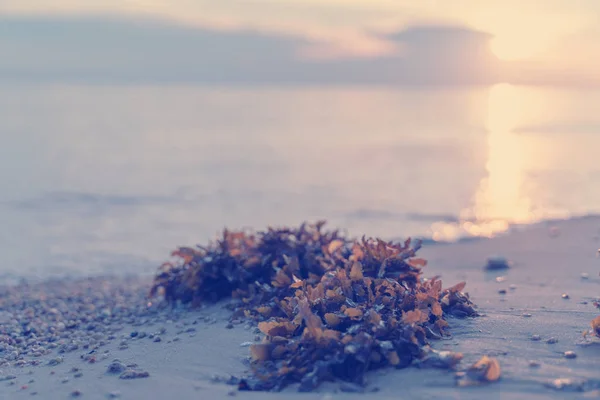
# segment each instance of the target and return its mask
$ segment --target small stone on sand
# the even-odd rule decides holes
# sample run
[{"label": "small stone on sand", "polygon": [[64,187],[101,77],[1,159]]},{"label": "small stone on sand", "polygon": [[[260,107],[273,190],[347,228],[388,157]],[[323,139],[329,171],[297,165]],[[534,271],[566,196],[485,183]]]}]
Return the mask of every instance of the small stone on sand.
[{"label": "small stone on sand", "polygon": [[136,379],[149,377],[149,373],[145,371],[133,370],[134,369],[129,369],[125,371],[118,377],[121,379],[126,379],[124,380],[131,379]]},{"label": "small stone on sand", "polygon": [[126,367],[124,364],[117,360],[114,361],[108,365],[107,372],[109,374],[119,374],[123,373],[126,369]]},{"label": "small stone on sand", "polygon": [[506,269],[510,267],[509,262],[505,257],[499,256],[492,256],[487,259],[487,263],[485,267],[486,269],[491,270],[497,270]]}]

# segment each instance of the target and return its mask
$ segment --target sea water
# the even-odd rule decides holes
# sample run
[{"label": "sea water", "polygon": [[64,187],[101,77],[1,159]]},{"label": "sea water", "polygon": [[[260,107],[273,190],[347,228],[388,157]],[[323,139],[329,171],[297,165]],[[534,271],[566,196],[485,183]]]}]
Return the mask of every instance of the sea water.
[{"label": "sea water", "polygon": [[600,164],[596,156],[600,148],[600,93],[590,90],[499,85],[473,88],[277,87],[6,85],[0,87],[0,276],[49,276],[66,273],[152,272],[175,246],[206,243],[223,228],[262,228],[268,225],[293,225],[327,218],[330,227],[340,227],[350,234],[402,238],[410,235],[450,241],[464,236],[489,236],[503,232],[510,225],[600,212]]}]

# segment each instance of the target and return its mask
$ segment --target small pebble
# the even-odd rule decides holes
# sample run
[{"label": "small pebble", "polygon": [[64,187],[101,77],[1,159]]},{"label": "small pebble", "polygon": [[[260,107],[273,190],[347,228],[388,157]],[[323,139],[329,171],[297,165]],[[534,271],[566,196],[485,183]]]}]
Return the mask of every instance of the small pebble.
[{"label": "small pebble", "polygon": [[234,325],[232,323],[228,323],[225,327],[227,329],[233,329]]},{"label": "small pebble", "polygon": [[556,344],[558,341],[559,340],[553,337],[552,337],[546,340],[547,345],[548,344]]},{"label": "small pebble", "polygon": [[116,399],[121,397],[121,393],[118,391],[114,391],[109,393],[105,396],[109,399]]},{"label": "small pebble", "polygon": [[530,337],[530,340],[535,341],[539,341],[541,340],[541,336],[536,334],[535,334]]},{"label": "small pebble", "polygon": [[564,357],[568,359],[573,359],[577,357],[576,353],[572,351],[568,351],[564,352]]},{"label": "small pebble", "polygon": [[61,357],[57,357],[48,361],[47,365],[51,366],[55,366],[63,362],[65,360]]},{"label": "small pebble", "polygon": [[522,316],[526,318],[532,317],[532,314],[530,313],[523,313]]},{"label": "small pebble", "polygon": [[510,290],[515,290],[517,287],[517,285],[515,284],[510,284],[509,287]]},{"label": "small pebble", "polygon": [[129,369],[125,371],[118,377],[121,379],[127,380],[132,379],[136,379],[149,377],[149,373],[145,371],[133,370],[134,369]]},{"label": "small pebble", "polygon": [[503,295],[507,293],[508,292],[504,289],[500,289],[499,291],[498,289],[498,293]]},{"label": "small pebble", "polygon": [[532,360],[527,364],[532,368],[535,368],[540,366],[540,363],[538,361]]},{"label": "small pebble", "polygon": [[126,369],[126,367],[124,364],[117,360],[115,360],[109,364],[106,372],[109,374],[119,374],[123,373]]},{"label": "small pebble", "polygon": [[584,272],[585,273],[581,273],[581,279],[585,280],[589,279],[589,274]]},{"label": "small pebble", "polygon": [[78,390],[73,390],[75,391],[72,391],[70,395],[72,396],[70,397],[80,397],[82,394],[82,392]]},{"label": "small pebble", "polygon": [[504,257],[500,256],[492,256],[487,259],[487,263],[485,268],[489,270],[495,270],[506,269],[510,267],[508,260]]},{"label": "small pebble", "polygon": [[585,380],[572,379],[568,378],[558,378],[560,379],[555,379],[544,384],[547,387],[553,389],[562,391],[575,392],[583,392],[585,385]]},{"label": "small pebble", "polygon": [[506,281],[506,276],[500,276],[495,278],[495,281],[499,283]]},{"label": "small pebble", "polygon": [[160,336],[155,336],[153,340],[153,342],[161,342],[162,340]]},{"label": "small pebble", "polygon": [[560,296],[564,299],[568,299],[570,298],[568,294],[566,293],[564,293]]}]

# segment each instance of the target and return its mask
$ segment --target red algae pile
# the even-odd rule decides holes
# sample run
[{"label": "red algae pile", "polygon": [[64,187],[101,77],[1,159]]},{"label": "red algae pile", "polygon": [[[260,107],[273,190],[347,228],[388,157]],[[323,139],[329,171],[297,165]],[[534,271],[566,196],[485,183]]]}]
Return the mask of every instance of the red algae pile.
[{"label": "red algae pile", "polygon": [[404,368],[416,363],[427,362],[439,367],[451,368],[463,358],[460,353],[436,352],[429,347],[429,341],[449,335],[446,318],[449,314],[459,318],[478,316],[474,305],[463,291],[465,282],[444,289],[438,277],[424,279],[421,272],[427,261],[416,256],[421,242],[390,242],[372,238],[351,239],[336,230],[324,230],[325,221],[303,225],[296,228],[269,228],[262,232],[224,231],[220,239],[206,246],[182,247],[172,253],[180,261],[161,265],[149,295],[162,294],[167,302],[197,305],[232,297],[233,318],[244,318],[254,321],[265,336],[262,342],[251,346],[251,373],[237,382],[240,390],[280,390],[291,384],[298,384],[299,391],[312,391],[323,381],[340,380],[363,386],[367,371],[384,367]]}]

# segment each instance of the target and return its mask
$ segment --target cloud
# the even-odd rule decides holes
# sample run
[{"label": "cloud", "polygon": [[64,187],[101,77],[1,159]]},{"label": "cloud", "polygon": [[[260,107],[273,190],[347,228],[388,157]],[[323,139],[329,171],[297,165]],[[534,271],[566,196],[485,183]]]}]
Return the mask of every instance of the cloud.
[{"label": "cloud", "polygon": [[264,33],[248,30],[229,31],[180,26],[157,20],[98,17],[13,17],[0,20],[0,81],[104,82],[125,83],[174,83],[179,82],[260,84],[265,83],[416,84],[479,84],[494,83],[498,78],[498,61],[489,51],[489,35],[462,27],[430,25],[414,27],[392,34],[381,36],[381,40],[398,51],[371,57],[306,59],[311,49],[323,48],[323,44],[297,36]]},{"label": "cloud", "polygon": [[403,51],[401,59],[397,61],[399,75],[410,81],[440,83],[446,82],[459,83],[481,83],[492,82],[498,79],[499,60],[490,52],[490,45],[491,35],[459,26],[449,26],[423,25],[409,28],[400,32],[390,35],[389,38],[400,45]]},{"label": "cloud", "polygon": [[76,81],[182,81],[199,80],[208,82],[280,79],[297,63],[295,53],[300,46],[308,44],[303,40],[295,37],[266,35],[249,31],[221,31],[184,27],[151,20],[133,20],[91,17],[79,18],[30,18],[23,17],[0,20],[0,78],[5,79]]}]

